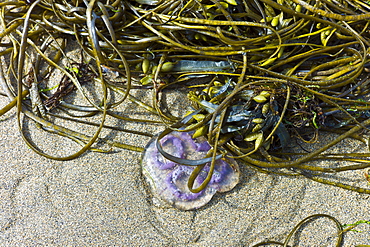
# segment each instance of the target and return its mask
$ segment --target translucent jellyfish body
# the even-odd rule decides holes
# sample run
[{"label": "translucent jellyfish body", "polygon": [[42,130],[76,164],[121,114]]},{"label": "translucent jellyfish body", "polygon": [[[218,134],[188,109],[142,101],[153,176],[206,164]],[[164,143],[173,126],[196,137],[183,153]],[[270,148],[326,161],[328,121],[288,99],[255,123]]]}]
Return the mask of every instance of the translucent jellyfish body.
[{"label": "translucent jellyfish body", "polygon": [[[237,163],[231,159],[218,159],[215,164],[215,168],[211,180],[205,189],[197,193],[192,193],[188,188],[187,183],[190,175],[195,167],[193,166],[180,165],[165,158],[158,150],[156,146],[157,136],[149,142],[143,155],[142,164],[143,174],[147,181],[152,192],[154,202],[164,202],[172,206],[182,210],[198,209],[208,203],[216,192],[225,192],[233,189],[239,181],[239,176],[240,172]],[[172,132],[160,140],[161,146],[165,152],[179,158],[194,160],[202,159],[210,148],[208,142],[203,138],[191,139],[191,133],[183,132]],[[206,164],[195,180],[194,184],[194,188],[199,186],[206,179],[211,164]]]}]

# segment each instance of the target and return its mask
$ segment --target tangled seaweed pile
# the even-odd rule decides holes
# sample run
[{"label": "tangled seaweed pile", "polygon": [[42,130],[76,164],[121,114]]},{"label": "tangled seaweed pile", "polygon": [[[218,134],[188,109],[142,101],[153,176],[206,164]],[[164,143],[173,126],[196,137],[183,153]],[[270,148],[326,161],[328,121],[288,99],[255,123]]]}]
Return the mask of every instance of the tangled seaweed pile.
[{"label": "tangled seaweed pile", "polygon": [[[370,189],[326,179],[323,175],[351,170],[365,169],[370,166],[367,153],[323,153],[346,138],[358,139],[368,145],[365,133],[370,123],[367,98],[369,93],[370,37],[370,6],[366,1],[327,0],[323,1],[283,0],[201,0],[180,1],[176,0],[87,1],[77,0],[37,0],[33,1],[9,1],[0,3],[1,39],[1,56],[7,58],[6,71],[0,70],[2,90],[13,101],[1,111],[0,116],[17,103],[19,120],[21,113],[39,124],[43,129],[71,139],[83,145],[82,150],[65,157],[57,157],[44,153],[23,134],[25,142],[36,152],[49,158],[61,160],[73,159],[90,149],[97,142],[107,116],[129,120],[112,111],[128,99],[161,118],[164,125],[171,126],[159,135],[156,146],[161,154],[172,162],[194,166],[194,178],[211,159],[208,175],[197,188],[193,188],[194,179],[188,183],[189,190],[195,193],[202,191],[211,180],[216,160],[227,157],[236,159],[247,166],[262,172],[299,176],[346,189],[370,194]],[[161,146],[160,140],[173,131],[194,131],[193,138],[204,136],[212,147],[202,160],[189,160],[166,153]],[[53,123],[47,116],[62,117],[52,113],[55,108],[77,110],[88,116],[100,115],[102,120],[92,138]],[[188,98],[195,109],[180,119],[162,110],[161,93],[171,88],[190,88]],[[308,153],[288,153],[283,151],[294,137],[314,144],[319,134],[326,131],[333,132],[338,136],[326,145]],[[69,92],[78,90],[90,105],[82,107],[61,101]],[[71,61],[66,55],[65,50],[71,42],[77,42],[81,50],[82,62]],[[134,98],[130,92],[134,90],[153,90],[152,107]],[[85,83],[98,83],[102,91],[101,99],[90,98],[81,87]],[[56,90],[51,93],[44,86],[54,71],[59,71],[63,76]],[[307,164],[314,160],[332,160],[353,161],[353,165],[328,165],[324,167]],[[107,140],[110,145],[143,152],[143,147],[136,147]],[[115,101],[107,100],[111,92],[122,96]],[[119,83],[109,79],[108,73],[119,75]],[[62,59],[68,60],[68,66],[61,66]],[[70,115],[69,120],[83,122]],[[143,119],[135,121],[147,122]]]},{"label": "tangled seaweed pile", "polygon": [[[102,139],[98,136],[103,128],[127,131],[119,127],[105,126],[107,116],[127,121],[157,123],[146,119],[133,119],[117,114],[115,110],[126,101],[134,102],[154,115],[161,116],[161,123],[168,128],[160,133],[153,146],[170,162],[196,167],[190,170],[183,169],[171,177],[180,177],[181,172],[189,173],[188,189],[196,195],[204,195],[209,183],[219,189],[214,173],[224,175],[217,163],[225,164],[225,159],[234,159],[253,169],[263,172],[306,177],[315,181],[369,194],[370,189],[342,183],[338,180],[329,180],[327,174],[369,168],[369,153],[329,153],[325,151],[348,138],[358,139],[368,148],[367,130],[370,123],[368,97],[369,93],[370,37],[370,5],[365,1],[330,0],[314,1],[292,0],[191,0],[187,1],[169,0],[105,0],[29,0],[25,1],[8,1],[0,3],[1,47],[0,55],[4,60],[0,72],[1,94],[12,101],[0,111],[1,116],[17,104],[18,124],[25,142],[36,152],[48,158],[63,160],[76,158],[88,150],[99,150],[93,144],[102,140],[110,145],[142,152],[144,148]],[[24,133],[21,122],[21,114],[37,123],[43,130],[69,138],[83,146],[77,153],[63,157],[54,156],[41,151]],[[205,138],[208,142],[203,159],[189,160],[183,151],[178,156],[168,151],[164,143],[179,132],[185,132],[186,137]],[[181,119],[163,111],[161,94],[177,88],[189,88],[188,98],[194,109]],[[311,152],[295,153],[286,151],[293,138],[314,144],[322,132],[330,132],[338,136],[326,145]],[[92,137],[53,123],[57,118],[98,126]],[[326,215],[313,215],[302,221],[289,235],[285,243],[265,242],[255,246],[273,243],[286,246],[293,233],[304,223],[314,217],[328,217],[336,223],[338,230],[338,247],[344,231],[336,219]],[[132,95],[132,90],[153,90],[152,106],[142,103]],[[78,91],[90,105],[80,106],[62,100],[72,91]],[[77,62],[68,57],[66,51],[71,43],[77,43],[81,51],[81,61]],[[99,84],[102,97],[98,99],[90,97],[83,88],[83,84]],[[321,166],[308,163],[315,160],[337,160],[354,162]],[[68,111],[80,112],[86,118],[100,115],[101,123],[83,121]],[[56,71],[63,75],[58,85],[47,84]],[[186,195],[174,188],[178,195],[186,200],[191,194]],[[107,95],[119,94],[115,101]],[[136,135],[150,135],[136,131],[130,131]],[[67,116],[58,114],[61,109]],[[179,198],[171,198],[177,204]]]}]

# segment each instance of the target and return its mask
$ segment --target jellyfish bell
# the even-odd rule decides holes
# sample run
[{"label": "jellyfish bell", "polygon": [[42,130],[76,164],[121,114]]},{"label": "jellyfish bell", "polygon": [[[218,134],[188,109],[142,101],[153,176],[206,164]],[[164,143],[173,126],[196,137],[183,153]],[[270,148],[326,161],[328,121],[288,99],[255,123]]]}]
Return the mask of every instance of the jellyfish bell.
[{"label": "jellyfish bell", "polygon": [[[195,166],[191,166],[181,165],[167,159],[161,154],[157,148],[156,144],[158,135],[156,136],[147,145],[143,155],[142,164],[142,168],[143,174],[152,193],[154,204],[161,205],[166,204],[182,210],[190,210],[199,208],[207,204],[212,198],[215,193],[228,191],[234,188],[239,181],[240,170],[237,163],[232,159],[219,159],[215,161],[215,167],[210,181],[204,189],[196,193],[191,192],[188,187],[188,181],[190,176],[195,168]],[[160,144],[165,152],[179,158],[193,160],[198,160],[204,157],[211,147],[204,138],[192,139],[192,133],[186,132],[172,132],[160,140]],[[207,163],[200,172],[194,182],[193,188],[199,187],[207,177],[211,165]]]}]

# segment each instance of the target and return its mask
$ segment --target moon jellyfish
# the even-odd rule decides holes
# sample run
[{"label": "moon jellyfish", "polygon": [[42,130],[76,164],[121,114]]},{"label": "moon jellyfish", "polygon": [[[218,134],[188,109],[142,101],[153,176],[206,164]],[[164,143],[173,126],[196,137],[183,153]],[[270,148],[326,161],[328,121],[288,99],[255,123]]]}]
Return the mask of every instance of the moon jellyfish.
[{"label": "moon jellyfish", "polygon": [[[157,137],[154,137],[148,144],[143,155],[142,164],[143,174],[147,181],[153,195],[153,202],[160,205],[164,203],[182,210],[190,210],[199,208],[208,203],[216,192],[225,192],[234,188],[239,181],[239,177],[240,171],[237,163],[232,159],[218,159],[215,163],[215,168],[210,181],[205,189],[197,193],[190,192],[187,184],[190,176],[196,166],[181,165],[167,159],[159,152],[156,146]],[[161,146],[165,152],[179,158],[191,160],[195,160],[202,159],[211,148],[205,138],[199,138],[193,139],[190,132],[172,132],[160,140]],[[206,178],[210,169],[210,163],[207,163],[195,179],[194,187],[198,187]]]}]

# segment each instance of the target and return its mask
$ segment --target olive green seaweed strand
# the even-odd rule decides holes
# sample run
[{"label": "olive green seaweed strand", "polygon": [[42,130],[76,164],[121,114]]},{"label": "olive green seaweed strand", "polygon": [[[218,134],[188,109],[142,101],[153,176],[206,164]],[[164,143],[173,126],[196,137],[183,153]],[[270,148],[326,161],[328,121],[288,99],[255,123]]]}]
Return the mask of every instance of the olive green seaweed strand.
[{"label": "olive green seaweed strand", "polygon": [[302,228],[309,223],[315,220],[316,219],[322,218],[326,218],[335,223],[335,226],[337,230],[336,238],[336,242],[335,246],[337,247],[341,247],[343,243],[343,233],[346,231],[343,228],[342,224],[334,217],[330,215],[326,214],[314,214],[307,217],[302,220],[291,230],[283,243],[282,242],[274,241],[264,241],[252,246],[253,247],[257,247],[271,245],[277,245],[285,247],[289,247],[289,241],[290,243],[292,237]]},{"label": "olive green seaweed strand", "polygon": [[[332,141],[325,146],[311,152],[311,153],[304,155],[304,156],[293,161],[274,163],[273,164],[269,162],[257,160],[253,158],[249,157],[243,157],[242,160],[248,163],[259,166],[263,167],[278,168],[285,168],[292,167],[299,168],[301,164],[310,160],[336,144],[350,136],[352,134],[357,132],[362,129],[362,126],[357,125],[343,134],[342,134]],[[363,120],[362,125],[365,126],[370,125],[370,119],[368,119],[364,121]],[[241,155],[240,151],[234,150],[236,149],[229,145],[227,145],[232,151],[238,153],[236,154]]]},{"label": "olive green seaweed strand", "polygon": [[370,13],[366,14],[346,15],[337,14],[333,13],[328,13],[328,12],[321,9],[315,7],[302,0],[291,0],[295,3],[298,4],[312,12],[325,17],[342,21],[355,21],[369,19],[370,17]]}]

